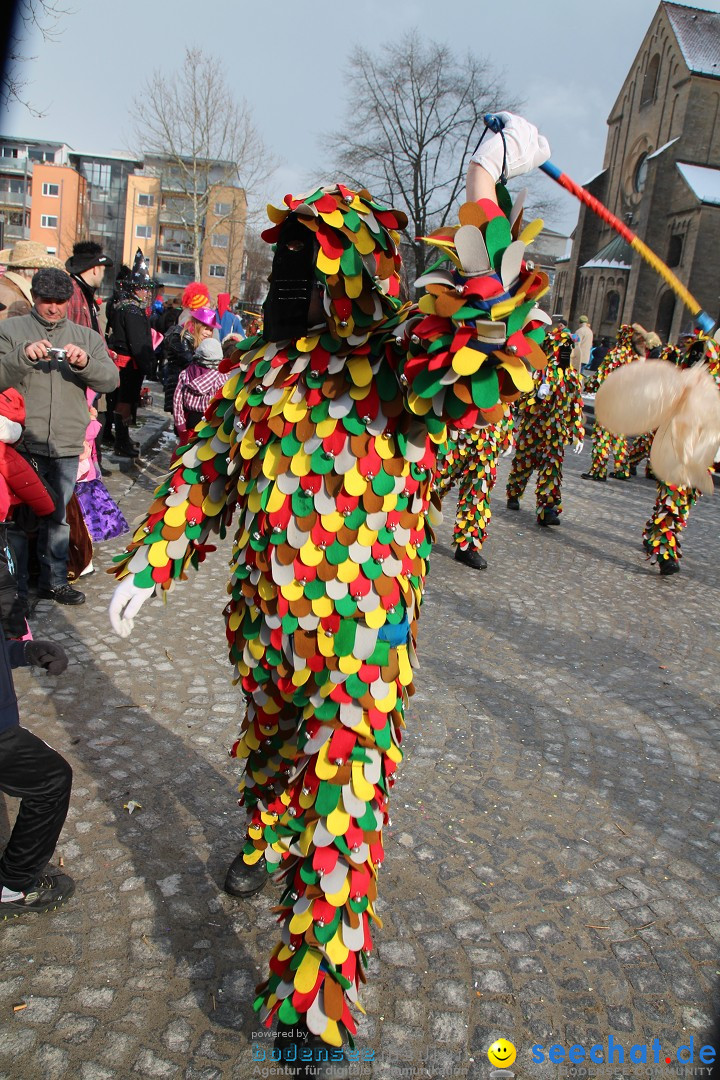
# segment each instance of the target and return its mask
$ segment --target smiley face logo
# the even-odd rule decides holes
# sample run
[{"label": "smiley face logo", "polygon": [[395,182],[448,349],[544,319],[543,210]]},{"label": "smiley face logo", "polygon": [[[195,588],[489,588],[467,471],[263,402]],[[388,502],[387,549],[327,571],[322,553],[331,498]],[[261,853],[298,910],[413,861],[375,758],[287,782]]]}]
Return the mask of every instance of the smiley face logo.
[{"label": "smiley face logo", "polygon": [[516,1049],[514,1045],[503,1037],[492,1043],[488,1050],[488,1058],[491,1064],[498,1068],[506,1068],[512,1065],[516,1058]]}]

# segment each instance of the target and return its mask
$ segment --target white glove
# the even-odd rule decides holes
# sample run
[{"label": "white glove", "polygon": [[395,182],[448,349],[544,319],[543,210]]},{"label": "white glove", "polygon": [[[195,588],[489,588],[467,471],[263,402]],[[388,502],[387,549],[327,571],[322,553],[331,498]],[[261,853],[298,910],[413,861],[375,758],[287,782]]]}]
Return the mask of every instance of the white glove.
[{"label": "white glove", "polygon": [[134,624],[134,618],[144,602],[154,594],[154,588],[141,588],[135,585],[131,576],[127,576],[116,588],[109,607],[109,615],[111,624],[116,634],[122,638],[128,638],[132,632]]},{"label": "white glove", "polygon": [[[551,151],[547,141],[533,124],[518,115],[508,112],[501,112],[496,115],[505,123],[502,134],[486,135],[471,160],[487,171],[496,183],[500,179],[505,155],[505,173],[507,179],[524,174],[539,166],[549,159]],[[503,136],[505,141],[505,149],[503,143]]]},{"label": "white glove", "polygon": [[574,445],[573,449],[573,453],[579,456],[582,452],[584,447],[584,441],[579,441]]}]

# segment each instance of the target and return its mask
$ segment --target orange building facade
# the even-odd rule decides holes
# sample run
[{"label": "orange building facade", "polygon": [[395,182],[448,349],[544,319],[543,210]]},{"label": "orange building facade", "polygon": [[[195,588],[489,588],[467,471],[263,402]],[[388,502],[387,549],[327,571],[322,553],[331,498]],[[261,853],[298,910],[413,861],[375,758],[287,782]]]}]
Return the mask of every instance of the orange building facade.
[{"label": "orange building facade", "polygon": [[30,239],[38,242],[63,261],[70,257],[75,241],[84,235],[86,228],[86,180],[71,166],[35,163],[32,174],[32,211],[30,217]]}]

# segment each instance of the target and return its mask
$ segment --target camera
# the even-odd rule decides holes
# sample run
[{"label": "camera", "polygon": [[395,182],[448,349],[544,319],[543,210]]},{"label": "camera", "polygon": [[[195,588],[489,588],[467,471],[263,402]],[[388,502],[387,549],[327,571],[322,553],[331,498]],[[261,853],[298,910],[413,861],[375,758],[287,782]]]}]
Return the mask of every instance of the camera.
[{"label": "camera", "polygon": [[59,363],[60,363],[66,360],[66,352],[65,348],[54,347],[47,349],[48,357],[54,359]]}]

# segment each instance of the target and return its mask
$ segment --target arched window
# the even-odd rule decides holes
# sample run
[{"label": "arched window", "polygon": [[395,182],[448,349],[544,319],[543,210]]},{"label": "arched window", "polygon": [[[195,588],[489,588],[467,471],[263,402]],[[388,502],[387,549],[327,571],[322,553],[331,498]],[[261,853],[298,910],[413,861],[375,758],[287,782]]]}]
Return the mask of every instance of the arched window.
[{"label": "arched window", "polygon": [[634,189],[638,194],[642,193],[646,185],[648,168],[647,161],[648,156],[647,153],[643,153],[638,160],[635,169],[633,177],[633,183]]},{"label": "arched window", "polygon": [[660,59],[660,55],[656,53],[649,61],[644,77],[640,104],[643,106],[652,103],[655,99],[659,75]]},{"label": "arched window", "polygon": [[667,265],[670,267],[675,267],[680,265],[682,259],[683,243],[683,237],[678,234],[672,234],[668,246]]},{"label": "arched window", "polygon": [[655,325],[656,333],[666,342],[669,340],[674,316],[676,301],[675,293],[667,289],[662,295],[659,300]]},{"label": "arched window", "polygon": [[613,289],[606,294],[605,301],[605,307],[603,317],[603,323],[616,323],[619,313],[620,297],[619,292]]}]

